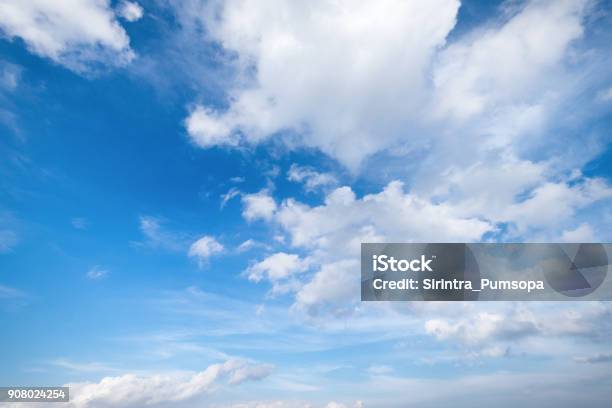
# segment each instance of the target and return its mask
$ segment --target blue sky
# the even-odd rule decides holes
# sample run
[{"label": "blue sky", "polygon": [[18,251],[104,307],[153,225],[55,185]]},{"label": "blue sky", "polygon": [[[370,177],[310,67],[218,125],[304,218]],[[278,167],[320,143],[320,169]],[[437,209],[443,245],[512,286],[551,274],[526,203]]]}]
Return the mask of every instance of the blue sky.
[{"label": "blue sky", "polygon": [[140,2],[8,0],[0,9],[0,385],[72,384],[73,407],[325,407],[486,406],[607,406],[612,368],[610,306],[607,302],[446,304],[360,304],[359,299],[359,242],[610,241],[612,78],[610,58],[611,9],[608,1],[432,1],[330,2],[161,0]]}]

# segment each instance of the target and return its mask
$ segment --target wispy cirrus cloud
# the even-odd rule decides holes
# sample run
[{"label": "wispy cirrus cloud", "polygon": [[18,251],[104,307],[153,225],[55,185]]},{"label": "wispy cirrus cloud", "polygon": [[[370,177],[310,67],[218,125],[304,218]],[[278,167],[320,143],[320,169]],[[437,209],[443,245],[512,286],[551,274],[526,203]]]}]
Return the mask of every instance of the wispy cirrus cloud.
[{"label": "wispy cirrus cloud", "polygon": [[141,241],[135,241],[131,243],[133,246],[154,249],[159,249],[177,252],[185,251],[188,247],[192,238],[189,234],[182,232],[169,229],[164,225],[165,220],[159,217],[146,215],[138,217],[139,227],[145,239]]},{"label": "wispy cirrus cloud", "polygon": [[105,278],[108,277],[109,273],[110,273],[108,269],[103,268],[98,265],[94,265],[96,266],[91,267],[86,274],[87,278],[91,280],[100,280]]},{"label": "wispy cirrus cloud", "polygon": [[63,358],[60,358],[49,361],[49,365],[63,369],[74,372],[83,373],[97,373],[112,372],[121,371],[116,367],[114,367],[105,363],[97,362],[77,362],[67,359]]}]

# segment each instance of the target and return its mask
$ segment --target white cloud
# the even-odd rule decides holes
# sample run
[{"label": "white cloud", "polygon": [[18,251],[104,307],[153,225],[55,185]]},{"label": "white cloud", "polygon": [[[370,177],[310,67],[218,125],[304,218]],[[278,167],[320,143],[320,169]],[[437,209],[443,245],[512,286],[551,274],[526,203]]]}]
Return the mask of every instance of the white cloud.
[{"label": "white cloud", "polygon": [[340,315],[351,314],[353,310],[360,287],[359,273],[360,269],[359,263],[354,259],[334,262],[324,263],[308,283],[306,283],[297,293],[295,297],[294,310],[305,312],[311,316],[315,316],[323,314]]},{"label": "white cloud", "polygon": [[22,71],[21,67],[14,64],[3,61],[0,60],[0,90],[5,90],[11,92],[15,90],[20,82]]},{"label": "white cloud", "polygon": [[228,145],[232,146],[237,144],[238,140],[236,136],[232,135],[231,130],[231,125],[227,123],[227,119],[223,117],[211,109],[200,106],[196,106],[191,112],[185,123],[188,133],[194,142],[201,147],[210,147],[220,145]]},{"label": "white cloud", "polygon": [[99,64],[113,66],[122,66],[127,64],[136,56],[130,47],[127,34],[117,21],[108,0],[71,0],[67,1],[39,0],[22,1],[18,0],[5,0],[0,5],[0,29],[10,38],[19,37],[25,42],[31,52],[50,59],[78,72],[86,72],[96,68]]},{"label": "white cloud", "polygon": [[565,0],[556,2],[535,1],[529,2],[523,9],[502,26],[479,30],[473,34],[447,47],[439,56],[439,62],[434,69],[434,80],[437,96],[437,105],[440,113],[465,118],[482,112],[496,105],[507,103],[522,103],[541,93],[551,74],[560,69],[559,63],[563,58],[570,43],[579,38],[583,34],[582,19],[587,0]]},{"label": "white cloud", "polygon": [[425,326],[426,332],[434,336],[439,340],[447,340],[451,338],[457,338],[461,341],[470,345],[489,342],[500,337],[512,337],[535,333],[536,329],[530,315],[523,315],[519,314],[510,316],[506,313],[480,312],[473,316],[469,316],[452,323],[442,319],[434,319],[426,321]]},{"label": "white cloud", "polygon": [[221,199],[220,208],[224,208],[227,203],[233,198],[240,195],[242,193],[237,188],[233,187],[226,193],[222,195],[221,194]]},{"label": "white cloud", "polygon": [[91,268],[86,274],[89,279],[94,280],[99,280],[107,277],[109,273],[110,272],[106,269],[101,268],[101,267],[96,265]]},{"label": "white cloud", "polygon": [[133,408],[145,406],[166,406],[196,399],[211,393],[218,389],[227,385],[236,386],[244,382],[261,380],[270,375],[273,369],[271,365],[258,363],[242,359],[230,359],[223,363],[210,365],[203,371],[195,373],[187,372],[177,372],[148,375],[125,374],[120,376],[102,378],[99,382],[87,382],[66,384],[70,387],[70,401],[67,406],[73,408],[116,407],[121,408]]},{"label": "white cloud", "polygon": [[197,258],[198,262],[200,266],[207,262],[208,259],[213,255],[221,253],[224,249],[223,245],[220,244],[214,237],[210,236],[203,236],[192,244],[188,252],[188,256]]},{"label": "white cloud", "polygon": [[583,223],[579,225],[579,226],[572,230],[564,230],[560,238],[560,242],[596,242],[595,234],[592,228],[589,224]]},{"label": "white cloud", "polygon": [[[193,131],[191,136],[202,145],[256,143],[290,128],[301,145],[317,147],[354,170],[369,156],[373,161],[367,170],[386,165],[384,157],[397,155],[405,169],[393,178],[407,179],[414,201],[445,204],[459,218],[475,218],[492,225],[509,224],[506,234],[509,239],[531,237],[555,239],[576,223],[572,218],[595,202],[609,197],[610,188],[603,180],[584,178],[574,181],[568,174],[597,154],[596,143],[580,143],[574,134],[549,137],[551,126],[563,129],[568,110],[573,110],[572,127],[590,110],[569,106],[592,85],[580,74],[580,67],[591,63],[577,45],[582,38],[587,10],[586,1],[528,2],[513,5],[512,13],[473,28],[447,43],[448,32],[454,27],[458,3],[451,1],[397,3],[393,1],[354,3],[317,1],[306,7],[281,0],[254,3],[239,0],[205,5],[198,15],[208,27],[210,37],[234,55],[240,72],[233,87],[228,88],[229,109],[222,111],[198,105],[187,121],[203,119],[212,130]],[[294,165],[289,171],[289,180],[305,182],[306,190],[333,183],[333,175]],[[272,198],[266,198],[266,211],[251,213],[247,219],[273,219],[275,204]],[[384,29],[368,30],[382,15],[387,16]],[[371,155],[384,150],[382,159]],[[555,151],[546,157],[542,151]]]},{"label": "white cloud", "polygon": [[609,333],[610,329],[607,319],[610,314],[610,308],[603,302],[588,302],[578,305],[567,302],[544,302],[540,303],[488,305],[485,311],[483,307],[473,307],[463,310],[461,314],[454,317],[438,317],[429,319],[424,322],[425,332],[441,341],[455,343],[472,351],[470,357],[502,357],[508,355],[512,348],[522,348],[521,353],[528,353],[531,349],[540,355],[545,354],[559,355],[560,351],[551,348],[553,344],[546,346],[546,342],[538,344],[539,339],[559,339],[565,337],[591,338],[596,339]]},{"label": "white cloud", "polygon": [[189,245],[192,240],[191,236],[185,233],[168,229],[164,225],[165,220],[161,218],[152,216],[139,216],[139,227],[144,237],[144,241],[131,242],[132,246],[154,249],[159,249],[176,252],[183,252]]},{"label": "white cloud", "polygon": [[[495,228],[489,223],[474,217],[463,217],[455,213],[452,207],[444,204],[435,204],[404,192],[402,182],[391,182],[382,192],[358,198],[349,187],[336,188],[326,196],[324,204],[312,207],[290,199],[283,202],[275,212],[270,211],[269,220],[280,227],[290,236],[292,246],[310,251],[309,261],[316,273],[305,276],[295,296],[294,308],[315,315],[327,309],[335,313],[347,313],[355,304],[359,290],[359,267],[357,259],[361,242],[427,242],[431,240],[446,242],[478,241],[483,234]],[[260,277],[265,269],[261,267],[256,276]]]},{"label": "white cloud", "polygon": [[117,11],[118,15],[125,19],[126,21],[131,22],[135,22],[143,17],[143,9],[138,3],[124,0],[119,5]]},{"label": "white cloud", "polygon": [[571,185],[565,182],[548,182],[536,188],[526,200],[510,205],[504,213],[504,218],[509,221],[514,221],[520,230],[525,231],[531,226],[547,227],[548,230],[561,222],[565,222],[573,216],[576,210],[612,196],[612,189],[605,180],[598,178],[590,178]]},{"label": "white cloud", "polygon": [[496,155],[463,167],[458,165],[440,166],[425,167],[422,171],[430,170],[439,173],[431,179],[424,175],[424,180],[415,186],[415,194],[419,194],[425,199],[441,201],[454,209],[455,213],[464,217],[479,217],[494,224],[508,223],[510,227],[508,234],[511,240],[517,237],[527,238],[537,236],[549,239],[557,239],[564,229],[573,224],[575,215],[580,211],[599,201],[612,197],[612,188],[604,179],[583,177],[574,173],[559,175],[553,180],[548,180],[550,173],[554,172],[550,162],[535,163],[525,160],[520,160],[512,155]]},{"label": "white cloud", "polygon": [[359,199],[350,187],[340,187],[327,194],[324,205],[310,207],[291,199],[284,201],[274,219],[290,234],[293,245],[327,251],[329,256],[337,258],[358,253],[360,242],[377,241],[398,241],[419,242],[434,238],[441,241],[475,241],[480,239],[484,233],[492,229],[492,225],[475,217],[464,217],[457,215],[452,207],[445,204],[434,204],[404,191],[402,182],[392,181],[380,193],[366,195]]},{"label": "white cloud", "polygon": [[237,251],[240,253],[249,251],[257,246],[262,245],[262,244],[252,239],[248,239],[244,241],[237,247]]},{"label": "white cloud", "polygon": [[237,0],[209,3],[197,14],[208,29],[209,38],[223,46],[234,58],[238,72],[234,85],[227,89],[229,107],[224,110],[198,105],[186,121],[203,124],[187,128],[194,141],[202,146],[258,143],[286,130],[293,131],[303,146],[316,147],[356,171],[367,156],[400,147],[428,148],[438,140],[444,141],[462,133],[463,145],[478,146],[476,154],[471,150],[462,160],[479,159],[478,151],[495,146],[506,146],[514,139],[545,128],[560,101],[569,100],[568,91],[584,85],[564,64],[570,58],[579,58],[572,50],[573,43],[581,39],[587,1],[527,2],[505,21],[474,28],[447,44],[447,37],[455,24],[459,2],[451,0],[401,2],[392,0],[376,2],[322,1],[310,2],[308,7],[283,0],[260,2]]},{"label": "white cloud", "polygon": [[160,222],[157,218],[149,216],[139,216],[140,228],[141,230],[146,237],[154,241],[158,241],[160,234],[159,235],[160,229]]},{"label": "white cloud", "polygon": [[338,183],[337,179],[333,174],[327,173],[320,173],[310,167],[304,166],[300,166],[296,164],[292,164],[287,174],[287,178],[291,181],[303,183],[307,191],[313,191],[319,188],[334,185]]},{"label": "white cloud", "polygon": [[253,282],[259,282],[264,279],[272,283],[272,294],[281,294],[292,290],[296,290],[299,286],[297,275],[304,272],[308,269],[310,263],[309,259],[302,259],[297,255],[280,252],[269,256],[263,260],[252,265],[245,271],[245,275]]},{"label": "white cloud", "polygon": [[237,385],[247,381],[256,381],[268,377],[272,371],[273,366],[268,364],[255,364],[240,360],[233,359],[225,363],[225,370],[229,371],[228,380],[229,385]]},{"label": "white cloud", "polygon": [[[23,69],[21,66],[5,61],[0,58],[0,106],[0,126],[5,127],[13,133],[19,140],[24,141],[24,136],[19,123],[19,115],[16,114],[17,108],[13,102],[14,96],[22,82],[22,73]],[[19,162],[24,158],[14,151],[11,156]],[[3,37],[0,29],[0,39]]]},{"label": "white cloud", "polygon": [[84,363],[78,362],[74,362],[64,358],[60,358],[50,362],[51,365],[61,368],[76,372],[88,372],[92,373],[107,372],[118,371],[118,369],[110,366],[106,364],[98,362],[88,362]]},{"label": "white cloud", "polygon": [[[605,398],[610,383],[606,380],[610,373],[602,369],[598,370],[591,366],[578,367],[566,364],[554,368],[547,366],[539,370],[525,370],[520,372],[511,370],[492,370],[485,373],[458,375],[441,378],[421,378],[414,376],[389,375],[376,377],[364,387],[375,389],[383,396],[380,406],[414,406],[430,408],[450,405],[460,408],[469,408],[480,405],[481,401],[490,401],[496,406],[504,408],[522,406],[530,407],[550,405],[550,401],[555,401],[554,407],[568,408],[578,405],[598,407],[605,406]],[[582,384],[581,389],[588,387],[590,392],[580,396],[575,384]],[[401,395],[396,390],[402,390]]]},{"label": "white cloud", "polygon": [[[493,186],[490,194],[480,187],[480,183],[490,183],[485,176],[476,177],[471,169],[471,182],[464,184],[465,198],[435,202],[404,191],[402,183],[395,181],[388,184],[381,192],[357,198],[350,187],[341,187],[329,192],[322,205],[309,206],[292,199],[283,201],[275,211],[269,210],[266,217],[270,223],[281,228],[288,236],[292,247],[309,251],[310,266],[316,273],[298,276],[300,284],[293,282],[292,288],[296,289],[294,308],[315,315],[326,311],[343,314],[351,311],[357,302],[359,268],[358,261],[360,242],[470,242],[481,241],[486,233],[495,233],[499,222],[509,222],[518,231],[524,233],[538,228],[552,232],[571,219],[577,210],[612,195],[612,189],[600,179],[575,179],[570,182],[546,183],[536,188],[520,201],[515,201],[522,189],[495,192],[500,188]],[[512,186],[512,174],[523,181],[516,184],[535,183],[542,178],[539,167],[523,163],[497,170],[508,179],[508,185]]]},{"label": "white cloud", "polygon": [[247,270],[247,275],[250,280],[257,282],[265,278],[271,281],[276,281],[286,279],[297,273],[305,271],[308,266],[308,261],[302,259],[297,255],[280,252],[269,256],[262,261],[250,266]]},{"label": "white cloud", "polygon": [[[362,166],[364,176],[380,164],[386,188],[359,198],[349,186],[330,191],[322,204],[309,205],[290,199],[278,204],[267,190],[254,195],[260,202],[243,200],[245,220],[267,219],[286,252],[306,253],[311,263],[308,272],[295,274],[293,310],[315,315],[360,315],[368,306],[359,305],[359,243],[370,241],[480,241],[488,234],[510,240],[547,239],[587,236],[591,233],[580,218],[592,204],[610,197],[610,186],[602,179],[570,175],[599,153],[587,134],[577,130],[590,110],[588,104],[576,106],[575,101],[589,100],[604,80],[580,72],[596,59],[585,56],[582,39],[586,14],[585,1],[541,1],[511,2],[513,12],[448,38],[455,24],[458,2],[451,1],[419,2],[335,2],[317,1],[301,4],[279,0],[208,2],[200,15],[210,38],[227,50],[239,74],[227,90],[227,108],[216,108],[206,103],[193,107],[186,126],[194,142],[202,146],[257,144],[276,136],[290,144],[317,148],[356,172]],[[510,339],[527,339],[532,335],[588,335],[590,329],[573,318],[570,310],[545,315],[559,327],[525,313],[488,306],[463,319],[442,317],[458,306],[436,306],[437,318],[419,326],[438,339],[477,349],[476,354],[489,358],[508,355]],[[305,183],[306,190],[322,183],[307,184],[320,173],[315,169],[293,166],[288,179]],[[388,157],[396,157],[402,171],[387,167]],[[495,343],[485,347],[488,338]]]},{"label": "white cloud", "polygon": [[426,71],[437,48],[443,46],[447,35],[454,26],[459,3],[455,0],[423,0],[407,2],[398,0],[370,1],[311,2],[307,5],[283,0],[264,1],[237,1],[211,3],[202,17],[212,39],[238,57],[238,66],[249,72],[255,73],[248,86],[240,86],[241,81],[230,92],[230,106],[225,112],[198,105],[187,120],[189,133],[197,143],[204,147],[219,144],[234,145],[240,142],[257,143],[284,129],[304,132],[303,144],[319,148],[355,169],[364,157],[389,146],[411,128],[409,119],[417,117],[427,80]]},{"label": "white cloud", "polygon": [[249,194],[243,195],[242,200],[244,207],[243,213],[242,213],[246,220],[251,221],[259,219],[270,220],[277,208],[276,203],[272,197],[269,194],[267,190],[263,190],[254,194]]}]

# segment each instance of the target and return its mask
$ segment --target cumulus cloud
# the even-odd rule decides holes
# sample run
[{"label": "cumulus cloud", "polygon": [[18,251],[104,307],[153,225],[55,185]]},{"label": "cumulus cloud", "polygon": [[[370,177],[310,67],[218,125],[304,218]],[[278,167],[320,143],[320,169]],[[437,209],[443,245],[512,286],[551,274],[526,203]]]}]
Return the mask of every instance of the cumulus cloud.
[{"label": "cumulus cloud", "polygon": [[281,252],[269,256],[263,260],[250,266],[245,272],[248,279],[254,282],[259,282],[263,279],[273,283],[272,294],[278,294],[297,289],[299,285],[296,275],[301,273],[307,270],[309,266],[309,259],[301,259],[298,255]]},{"label": "cumulus cloud", "polygon": [[[310,251],[309,263],[316,273],[304,277],[295,296],[294,308],[314,314],[327,310],[340,313],[351,311],[359,291],[359,266],[357,261],[361,242],[382,242],[427,241],[433,239],[443,242],[477,241],[488,231],[494,228],[492,224],[474,217],[463,217],[455,213],[453,208],[445,204],[434,204],[404,191],[402,182],[390,182],[380,193],[366,195],[359,199],[350,187],[340,187],[327,194],[324,204],[312,207],[292,199],[285,200],[274,212],[271,205],[267,217],[270,222],[280,227],[290,238],[290,246]],[[271,269],[266,262],[266,268],[260,265],[253,276],[258,278]],[[290,265],[298,265],[297,257],[293,258],[286,254],[281,259],[296,261]],[[276,275],[286,275],[286,269],[281,269]]]},{"label": "cumulus cloud", "polygon": [[[507,6],[510,11],[500,19],[476,26],[449,41],[449,34],[455,25],[458,3],[452,0],[431,2],[315,2],[306,7],[281,0],[254,3],[239,0],[207,4],[197,14],[207,28],[208,39],[219,43],[233,58],[240,73],[234,86],[227,87],[228,109],[197,105],[187,119],[189,134],[202,146],[256,143],[288,130],[304,146],[315,146],[355,171],[367,159],[386,165],[376,154],[400,157],[404,169],[397,176],[411,185],[411,195],[419,200],[448,204],[459,218],[477,218],[492,224],[508,224],[507,238],[530,237],[553,240],[574,225],[569,219],[593,203],[609,197],[610,188],[603,180],[586,178],[574,180],[568,175],[598,153],[583,146],[573,134],[555,133],[555,137],[546,137],[550,131],[583,120],[589,108],[575,110],[570,104],[592,86],[580,73],[581,67],[599,63],[584,56],[579,47],[590,8],[586,1],[528,2]],[[288,171],[289,180],[303,182],[307,190],[335,183],[332,175],[294,164]],[[267,199],[267,211],[249,217],[271,220],[274,210],[273,199]],[[376,16],[386,16],[384,29],[380,30]],[[570,124],[562,111],[576,110]],[[558,155],[543,157],[541,151],[549,149]]]},{"label": "cumulus cloud", "polygon": [[436,49],[444,45],[446,37],[454,25],[459,4],[457,0],[360,2],[348,1],[335,2],[317,1],[305,5],[283,0],[264,2],[246,1],[213,2],[203,17],[210,38],[238,57],[238,65],[254,73],[248,86],[237,86],[229,91],[230,105],[226,111],[198,105],[187,120],[189,132],[195,142],[203,146],[218,144],[257,143],[282,130],[304,132],[303,143],[320,149],[353,168],[366,156],[389,146],[405,131],[410,119],[417,116],[427,77],[425,72]]},{"label": "cumulus cloud", "polygon": [[263,190],[253,194],[247,194],[243,195],[242,200],[244,207],[242,214],[246,220],[251,221],[259,219],[270,220],[274,214],[277,208],[276,203],[267,190]]},{"label": "cumulus cloud", "polygon": [[[612,195],[612,189],[601,179],[581,179],[570,182],[545,183],[517,201],[518,191],[502,192],[498,196],[494,190],[480,202],[478,193],[461,200],[441,200],[437,203],[404,190],[403,183],[396,181],[389,183],[382,191],[358,198],[350,187],[337,188],[327,194],[323,204],[316,206],[307,205],[289,198],[277,206],[271,197],[264,195],[270,204],[264,218],[272,225],[279,227],[289,238],[291,247],[308,251],[311,269],[316,272],[300,276],[301,284],[297,285],[294,308],[314,314],[327,310],[340,313],[348,312],[357,299],[359,269],[358,260],[360,244],[366,242],[480,242],[487,233],[496,233],[499,223],[505,222],[521,233],[538,228],[552,232],[572,218],[577,210]],[[539,170],[525,163],[526,178],[540,179]],[[476,177],[465,186],[467,191],[473,188],[478,192],[480,180]],[[511,169],[499,169],[501,173],[508,171],[507,177],[511,177]],[[252,219],[256,217],[245,212],[245,218]],[[486,209],[486,203],[492,204]]]},{"label": "cumulus cloud", "polygon": [[330,192],[322,205],[311,207],[292,199],[284,201],[275,215],[275,219],[291,237],[292,245],[326,251],[328,255],[335,258],[357,254],[360,242],[390,241],[413,242],[426,241],[433,238],[445,242],[469,242],[479,240],[483,234],[493,228],[492,224],[474,217],[463,217],[457,214],[452,206],[444,204],[434,204],[404,191],[403,183],[394,180],[380,192],[358,198],[350,187],[340,187]]},{"label": "cumulus cloud", "polygon": [[203,107],[198,105],[192,110],[185,123],[188,133],[197,145],[204,148],[209,147],[223,145],[236,145],[238,141],[237,137],[231,133],[231,127],[225,118],[211,109]]},{"label": "cumulus cloud", "polygon": [[192,244],[189,249],[188,255],[197,259],[200,266],[206,263],[211,256],[221,253],[224,249],[223,245],[218,242],[214,237],[210,236],[203,236]]},{"label": "cumulus cloud", "polygon": [[564,230],[559,240],[561,242],[566,242],[570,243],[577,242],[596,242],[595,234],[592,227],[585,223],[583,223],[574,229],[568,230]]},{"label": "cumulus cloud", "polygon": [[[449,34],[455,25],[459,2],[454,0],[421,1],[341,2],[315,1],[306,7],[282,0],[258,2],[236,0],[209,3],[197,14],[207,28],[207,39],[217,42],[232,56],[239,74],[234,85],[227,88],[228,106],[225,110],[197,104],[187,119],[188,131],[195,143],[204,147],[258,143],[284,131],[297,135],[302,145],[318,148],[355,171],[370,155],[408,145],[409,150],[429,147],[438,140],[446,141],[458,133],[474,141],[468,145],[507,146],[512,140],[542,130],[573,86],[584,86],[566,66],[569,60],[581,61],[571,46],[583,37],[587,1],[524,2],[507,18],[475,28],[449,42]],[[479,155],[471,152],[462,158],[478,161]]]},{"label": "cumulus cloud", "polygon": [[583,32],[582,21],[587,0],[576,1],[569,0],[554,2],[536,1],[528,2],[525,7],[503,26],[478,30],[472,35],[448,46],[439,56],[439,62],[434,69],[434,80],[437,104],[440,113],[447,114],[460,118],[466,118],[483,112],[495,105],[510,103],[526,103],[540,93],[550,74],[560,69],[559,64],[571,42],[581,37]]},{"label": "cumulus cloud", "polygon": [[265,277],[269,280],[274,281],[285,279],[296,273],[304,271],[308,267],[308,262],[302,259],[297,255],[280,252],[269,256],[262,261],[250,266],[247,271],[247,275],[250,280],[257,282]]},{"label": "cumulus cloud", "polygon": [[358,262],[354,260],[344,260],[326,263],[322,263],[319,269],[310,280],[296,293],[293,308],[298,311],[305,312],[311,316],[315,316],[323,314],[327,314],[339,316],[345,315],[349,315],[353,312],[357,294],[359,293],[359,275],[360,267]]},{"label": "cumulus cloud", "polygon": [[135,22],[143,17],[143,9],[138,3],[124,0],[119,5],[117,9],[117,14],[126,20],[126,21],[131,22]]},{"label": "cumulus cloud", "polygon": [[439,317],[427,319],[423,325],[426,333],[440,341],[458,345],[470,351],[468,357],[502,357],[508,355],[512,349],[522,349],[520,353],[557,354],[561,353],[550,344],[546,350],[546,343],[539,345],[537,339],[552,339],[573,338],[597,340],[608,336],[612,327],[607,321],[612,309],[604,302],[588,302],[578,305],[567,302],[544,302],[525,304],[506,304],[490,305],[485,309],[481,307],[473,307],[463,310],[461,314],[454,316]]},{"label": "cumulus cloud", "polygon": [[148,375],[125,374],[120,376],[104,377],[98,382],[87,382],[66,384],[70,389],[70,401],[66,406],[73,408],[86,408],[109,407],[132,408],[146,406],[168,406],[186,401],[192,401],[207,395],[224,386],[236,386],[244,382],[261,380],[270,375],[273,370],[273,366],[242,359],[230,359],[225,362],[211,365],[203,371],[194,373],[188,372],[178,372]]},{"label": "cumulus cloud", "polygon": [[[423,174],[423,182],[418,182],[413,187],[414,193],[420,196],[424,199],[443,202],[452,207],[457,214],[466,217],[479,217],[495,224],[507,224],[506,239],[536,239],[557,240],[563,231],[575,228],[577,215],[594,204],[612,197],[612,188],[604,178],[576,176],[575,172],[556,175],[553,180],[548,179],[553,170],[550,163],[535,163],[525,160],[520,160],[513,156],[503,155],[487,158],[465,166],[449,164],[436,166],[435,162],[427,165],[420,172],[430,170],[437,175]],[[437,158],[443,163],[445,158]]]},{"label": "cumulus cloud", "polygon": [[425,322],[425,329],[427,333],[433,335],[439,340],[446,340],[456,338],[462,342],[472,345],[491,341],[501,338],[513,338],[536,333],[537,329],[532,318],[528,313],[527,315],[515,314],[510,316],[506,313],[481,312],[471,316],[452,322],[442,319],[432,319]]},{"label": "cumulus cloud", "polygon": [[572,184],[565,182],[556,183],[548,182],[536,188],[526,200],[510,205],[504,215],[506,220],[514,222],[520,230],[524,231],[531,227],[554,227],[560,220],[566,221],[572,217],[577,209],[585,207],[595,202],[608,198],[612,196],[612,189],[604,179],[596,178],[590,178],[578,183]]},{"label": "cumulus cloud", "polygon": [[20,38],[25,42],[31,52],[50,59],[78,72],[86,72],[96,68],[100,65],[125,66],[136,56],[130,47],[128,36],[117,20],[108,0],[75,0],[68,2],[48,0],[37,0],[25,2],[17,0],[7,0],[0,3],[0,29],[10,38]]},{"label": "cumulus cloud", "polygon": [[[359,197],[349,186],[329,190],[320,204],[275,200],[270,190],[241,196],[246,221],[263,220],[273,227],[278,243],[290,247],[283,250],[287,268],[276,268],[268,258],[253,264],[244,276],[274,285],[291,281],[292,310],[314,315],[344,315],[368,307],[359,305],[359,243],[371,241],[480,241],[489,237],[512,240],[586,237],[595,232],[576,218],[593,204],[610,197],[610,187],[604,179],[576,176],[574,172],[598,153],[583,146],[596,146],[578,127],[588,106],[576,108],[571,101],[594,99],[592,90],[607,89],[610,82],[593,84],[579,72],[588,65],[580,48],[588,9],[586,1],[531,1],[506,3],[507,14],[449,36],[454,27],[459,4],[455,1],[310,2],[306,5],[280,0],[257,2],[233,0],[222,2],[192,2],[209,39],[224,49],[238,75],[226,89],[227,101],[210,103],[204,98],[192,106],[184,124],[194,144],[202,147],[254,145],[275,138],[320,150],[354,171],[375,169],[377,163],[386,171],[386,159],[396,157],[404,170],[386,175],[381,189]],[[568,308],[540,319],[528,310],[488,307],[462,317],[441,316],[457,306],[427,306],[439,316],[421,323],[422,330],[442,342],[455,342],[489,358],[507,355],[509,342],[539,336],[588,335],[593,329]],[[286,176],[292,181],[304,183],[306,190],[335,186],[335,181],[317,169],[293,165]],[[305,252],[310,264],[303,270],[297,266],[303,258]]]}]

